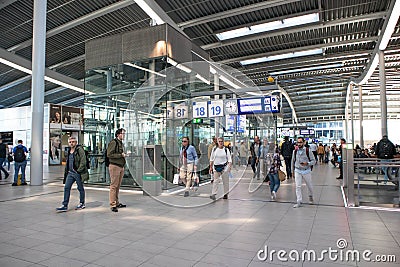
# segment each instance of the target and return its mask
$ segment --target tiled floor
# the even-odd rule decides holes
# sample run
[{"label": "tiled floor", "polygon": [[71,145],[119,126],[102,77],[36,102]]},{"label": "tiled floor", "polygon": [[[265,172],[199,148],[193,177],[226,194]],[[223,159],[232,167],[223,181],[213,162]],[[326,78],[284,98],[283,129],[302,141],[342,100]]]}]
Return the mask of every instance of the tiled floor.
[{"label": "tiled floor", "polygon": [[[86,209],[78,211],[72,210],[78,201],[78,192],[74,189],[71,194],[70,211],[58,215],[54,209],[61,204],[64,190],[60,181],[61,168],[45,169],[46,184],[42,186],[27,186],[11,187],[7,181],[0,184],[0,266],[191,266],[376,266],[400,266],[400,212],[348,209],[344,208],[339,183],[335,178],[338,170],[325,165],[318,166],[313,170],[314,192],[314,205],[307,204],[297,209],[292,208],[295,197],[294,183],[290,180],[283,183],[278,193],[278,200],[272,203],[266,183],[260,184],[247,178],[238,179],[237,175],[231,182],[232,189],[228,200],[221,199],[213,203],[209,200],[210,185],[202,186],[199,191],[187,198],[182,197],[182,192],[152,198],[137,191],[125,191],[120,193],[120,200],[129,206],[113,214],[108,207],[108,190],[86,187]],[[366,249],[372,251],[371,259],[378,255],[395,255],[397,262],[393,263],[366,262],[361,256]],[[361,261],[345,261],[348,250],[358,250]],[[297,253],[306,255],[306,261],[295,261]],[[311,255],[314,249],[316,253],[316,260],[308,260],[307,255]],[[251,177],[250,171],[246,169],[244,177]],[[341,238],[340,246],[344,244],[344,249],[339,249],[337,242]],[[273,250],[280,251],[281,260]],[[307,196],[305,184],[302,195]],[[269,251],[265,260],[265,247]],[[321,257],[323,249],[327,252]]]}]

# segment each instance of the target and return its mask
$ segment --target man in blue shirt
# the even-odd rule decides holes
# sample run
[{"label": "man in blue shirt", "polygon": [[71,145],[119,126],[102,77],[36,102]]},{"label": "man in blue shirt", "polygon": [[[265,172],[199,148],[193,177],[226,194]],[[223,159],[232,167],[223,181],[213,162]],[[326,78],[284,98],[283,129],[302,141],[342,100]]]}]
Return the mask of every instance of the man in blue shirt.
[{"label": "man in blue shirt", "polygon": [[195,175],[197,168],[197,164],[198,158],[197,153],[195,147],[189,144],[189,137],[183,137],[182,140],[182,146],[180,152],[180,160],[179,164],[180,166],[179,171],[180,175],[180,179],[184,182],[186,186],[185,190],[184,197],[188,197],[189,195],[189,190],[191,186],[192,180],[197,176]]},{"label": "man in blue shirt", "polygon": [[14,181],[12,185],[13,186],[17,186],[18,177],[19,169],[21,169],[21,185],[27,185],[25,178],[25,171],[27,163],[26,156],[28,152],[27,147],[23,146],[23,142],[22,140],[18,140],[18,144],[17,146],[13,148],[14,164],[14,170],[15,168],[14,177]]}]

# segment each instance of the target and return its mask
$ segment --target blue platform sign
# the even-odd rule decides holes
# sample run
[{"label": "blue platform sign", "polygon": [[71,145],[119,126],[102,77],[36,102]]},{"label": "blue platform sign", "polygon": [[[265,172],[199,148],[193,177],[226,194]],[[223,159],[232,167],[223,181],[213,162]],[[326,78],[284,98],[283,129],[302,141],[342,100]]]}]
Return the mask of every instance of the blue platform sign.
[{"label": "blue platform sign", "polygon": [[278,113],[280,112],[280,108],[279,97],[275,96],[267,96],[263,97],[253,98],[238,99],[239,109],[239,114],[243,115],[244,114],[252,114],[273,113]]}]

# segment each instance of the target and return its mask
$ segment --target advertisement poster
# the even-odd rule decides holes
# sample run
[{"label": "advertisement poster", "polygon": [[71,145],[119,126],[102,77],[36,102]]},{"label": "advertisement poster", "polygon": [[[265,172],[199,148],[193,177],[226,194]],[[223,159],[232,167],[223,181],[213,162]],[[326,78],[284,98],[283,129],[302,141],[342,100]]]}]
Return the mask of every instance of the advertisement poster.
[{"label": "advertisement poster", "polygon": [[63,106],[62,109],[62,129],[67,130],[80,130],[82,125],[83,120],[81,110],[80,108],[71,107],[67,107]]},{"label": "advertisement poster", "polygon": [[59,105],[51,105],[50,108],[50,123],[61,124],[62,117],[61,114],[61,106]]},{"label": "advertisement poster", "polygon": [[60,129],[50,129],[50,136],[49,141],[50,139],[49,160],[49,165],[57,165],[61,164],[61,137],[62,133]]}]

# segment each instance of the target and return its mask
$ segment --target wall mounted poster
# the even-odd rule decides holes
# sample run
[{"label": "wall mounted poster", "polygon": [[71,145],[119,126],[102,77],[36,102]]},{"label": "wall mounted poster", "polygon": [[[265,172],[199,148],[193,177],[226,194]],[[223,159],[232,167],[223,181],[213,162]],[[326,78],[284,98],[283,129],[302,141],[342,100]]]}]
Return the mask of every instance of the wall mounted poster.
[{"label": "wall mounted poster", "polygon": [[82,123],[83,117],[81,113],[81,109],[79,108],[62,106],[62,129],[65,130],[81,130]]},{"label": "wall mounted poster", "polygon": [[49,160],[49,165],[57,165],[61,164],[61,137],[62,133],[61,129],[50,129],[50,136],[49,141],[50,139]]}]

